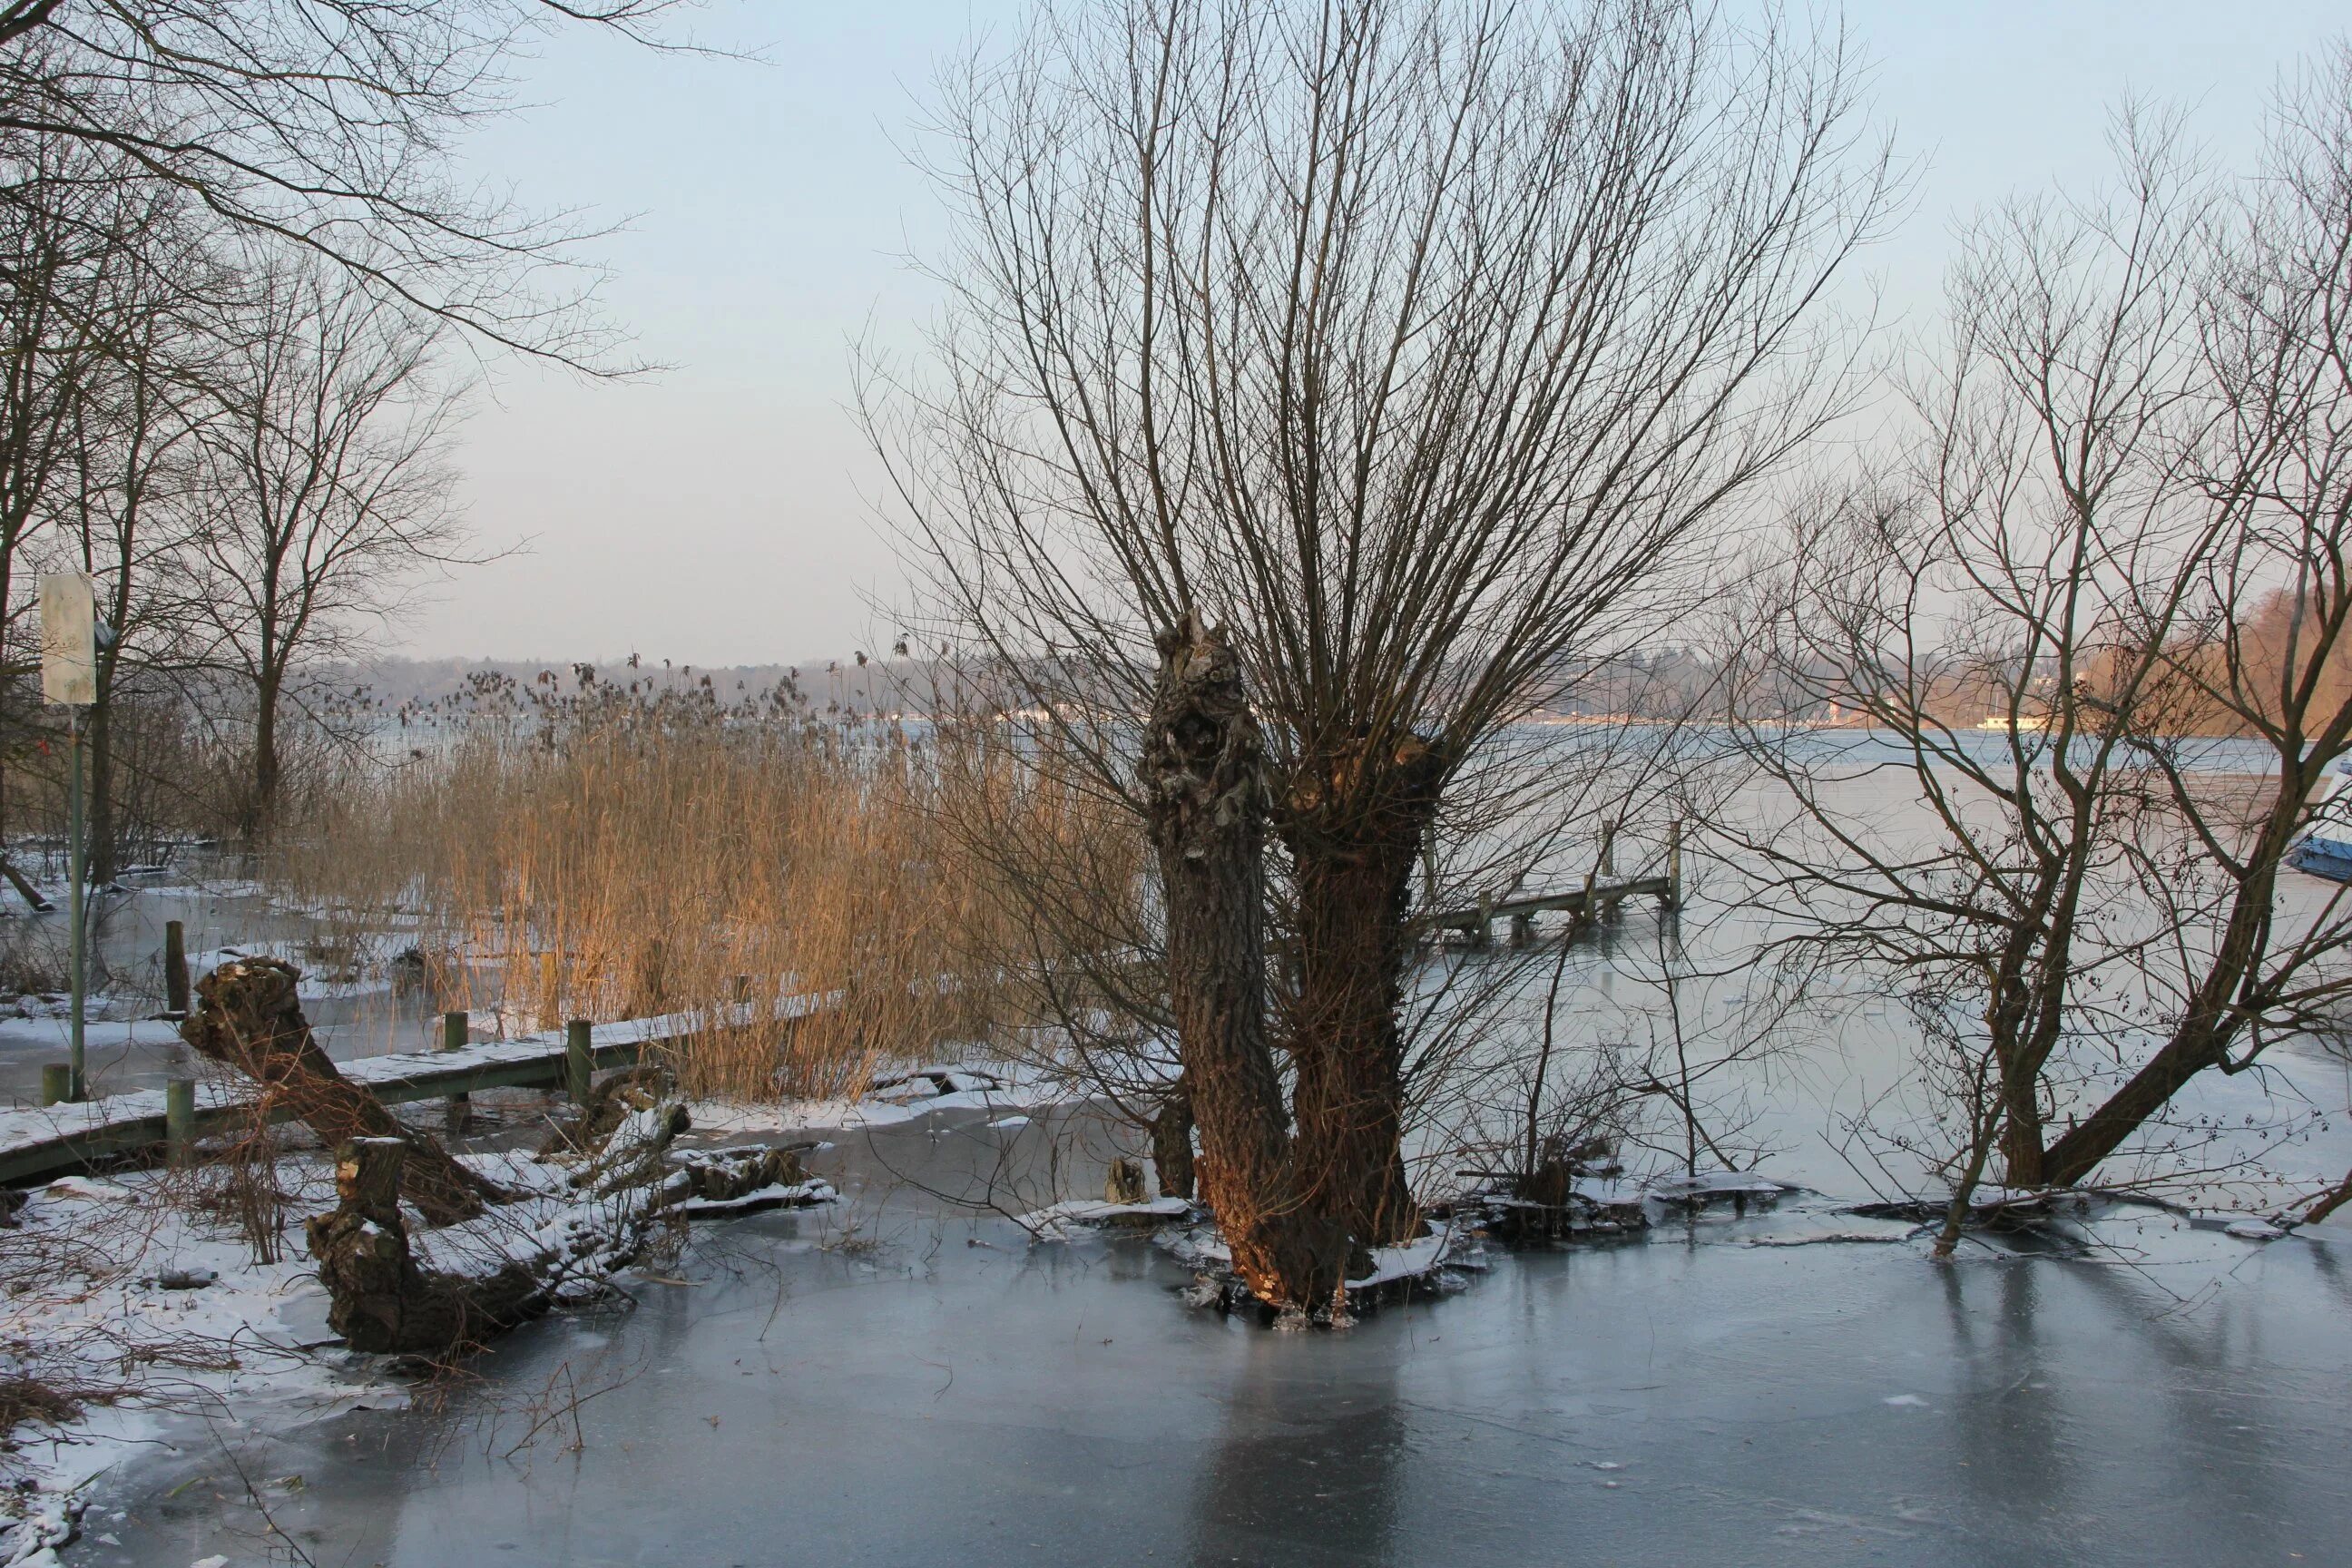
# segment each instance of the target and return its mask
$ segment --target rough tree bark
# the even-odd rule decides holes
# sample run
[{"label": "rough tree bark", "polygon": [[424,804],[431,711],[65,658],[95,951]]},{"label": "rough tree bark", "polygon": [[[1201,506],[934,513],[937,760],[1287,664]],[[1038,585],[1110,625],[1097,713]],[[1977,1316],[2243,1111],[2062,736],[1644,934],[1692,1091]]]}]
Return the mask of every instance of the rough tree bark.
[{"label": "rough tree bark", "polygon": [[1293,858],[1297,888],[1297,992],[1285,1036],[1297,1075],[1293,1103],[1305,1199],[1362,1246],[1390,1245],[1408,1239],[1421,1229],[1402,1158],[1403,1039],[1399,1016],[1409,952],[1411,888],[1438,805],[1445,770],[1441,757],[1420,738],[1408,735],[1394,747],[1360,742],[1341,749],[1322,775],[1294,790],[1281,829]]},{"label": "rough tree bark", "polygon": [[507,1202],[510,1196],[495,1184],[461,1164],[436,1142],[404,1128],[373,1095],[344,1079],[311,1034],[298,1000],[299,969],[277,959],[251,958],[226,962],[197,984],[194,1009],[181,1026],[182,1037],[198,1054],[244,1071],[261,1086],[264,1109],[283,1104],[332,1149],[362,1139],[394,1139],[406,1145],[404,1194],[431,1224],[446,1225],[478,1216],[487,1205]]},{"label": "rough tree bark", "polygon": [[1265,1016],[1264,908],[1265,810],[1262,745],[1236,658],[1223,637],[1191,613],[1158,638],[1160,660],[1139,772],[1166,902],[1168,984],[1186,1083],[1201,1135],[1200,1185],[1230,1248],[1235,1271],[1259,1299],[1280,1308],[1308,1311],[1335,1300],[1343,1288],[1348,1237],[1339,1226],[1304,1203]]}]

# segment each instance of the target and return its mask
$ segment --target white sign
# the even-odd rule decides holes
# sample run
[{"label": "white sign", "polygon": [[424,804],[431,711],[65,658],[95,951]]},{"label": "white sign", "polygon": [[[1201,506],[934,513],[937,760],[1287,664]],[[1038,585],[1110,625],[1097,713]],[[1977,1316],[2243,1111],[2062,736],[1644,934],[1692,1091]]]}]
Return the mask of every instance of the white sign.
[{"label": "white sign", "polygon": [[42,681],[45,699],[53,703],[87,706],[97,700],[94,587],[89,577],[79,573],[42,574],[39,583],[42,652]]}]

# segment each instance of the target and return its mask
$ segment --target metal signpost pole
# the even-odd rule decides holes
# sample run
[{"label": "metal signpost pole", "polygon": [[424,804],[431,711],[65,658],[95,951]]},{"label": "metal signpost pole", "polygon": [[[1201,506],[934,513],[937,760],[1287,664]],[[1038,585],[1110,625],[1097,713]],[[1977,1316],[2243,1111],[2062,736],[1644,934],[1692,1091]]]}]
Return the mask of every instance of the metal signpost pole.
[{"label": "metal signpost pole", "polygon": [[97,701],[96,658],[98,637],[94,587],[89,578],[79,573],[44,574],[39,582],[43,695],[47,701],[67,707],[68,722],[68,810],[71,987],[68,1083],[71,1101],[86,1100],[85,1032],[87,963],[86,867],[81,710]]},{"label": "metal signpost pole", "polygon": [[68,706],[69,770],[68,795],[70,949],[69,1075],[70,1099],[79,1104],[88,1099],[85,1062],[85,1026],[87,980],[86,859],[81,709]]}]

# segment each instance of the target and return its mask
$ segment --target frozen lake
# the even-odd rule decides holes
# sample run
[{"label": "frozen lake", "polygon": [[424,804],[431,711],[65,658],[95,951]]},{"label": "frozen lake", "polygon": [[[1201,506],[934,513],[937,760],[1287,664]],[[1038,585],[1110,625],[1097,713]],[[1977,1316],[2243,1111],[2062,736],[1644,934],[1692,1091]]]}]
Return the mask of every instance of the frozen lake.
[{"label": "frozen lake", "polygon": [[510,1338],[433,1408],[266,1412],[175,1426],[171,1445],[100,1487],[70,1564],[292,1562],[252,1500],[318,1564],[923,1563],[1610,1563],[2200,1564],[2339,1561],[2352,1531],[2352,1231],[2256,1244],[2137,1208],[1937,1266],[1917,1244],[1787,1243],[1839,1231],[1887,1231],[1801,1199],[1770,1215],[1664,1227],[1636,1242],[1509,1255],[1441,1299],[1384,1310],[1349,1331],[1281,1334],[1181,1304],[1188,1274],[1139,1237],[1034,1246],[1009,1221],[950,1212],[926,1187],[961,1195],[1041,1131],[965,1112],[850,1136],[819,1159],[849,1190],[843,1208],[757,1217],[703,1231],[674,1270],[633,1281],[636,1310],[550,1321]]}]

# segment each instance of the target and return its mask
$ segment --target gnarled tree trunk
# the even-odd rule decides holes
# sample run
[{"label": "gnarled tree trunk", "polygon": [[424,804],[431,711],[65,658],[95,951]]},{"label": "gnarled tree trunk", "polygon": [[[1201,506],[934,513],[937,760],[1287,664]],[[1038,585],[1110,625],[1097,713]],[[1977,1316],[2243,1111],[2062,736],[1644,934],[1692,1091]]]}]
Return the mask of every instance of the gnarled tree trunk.
[{"label": "gnarled tree trunk", "polygon": [[331,1149],[363,1139],[398,1139],[409,1151],[401,1167],[404,1194],[431,1224],[444,1226],[478,1215],[487,1205],[509,1201],[502,1188],[458,1163],[436,1142],[406,1130],[370,1092],[344,1079],[312,1035],[298,999],[299,969],[278,959],[252,958],[224,963],[196,984],[195,1008],[181,1026],[182,1037],[198,1054],[245,1071],[261,1086],[263,1109],[285,1105]]},{"label": "gnarled tree trunk", "polygon": [[1284,827],[1297,880],[1297,991],[1285,1035],[1297,1074],[1294,1100],[1299,1165],[1307,1200],[1362,1246],[1389,1245],[1407,1239],[1421,1228],[1402,1159],[1403,1038],[1399,1018],[1406,964],[1412,881],[1437,808],[1444,767],[1437,754],[1417,737],[1392,748],[1358,744],[1346,749],[1313,781],[1296,790]]},{"label": "gnarled tree trunk", "polygon": [[1304,1203],[1265,1021],[1263,750],[1237,660],[1223,637],[1190,613],[1159,638],[1160,664],[1139,771],[1166,901],[1169,986],[1186,1082],[1201,1136],[1200,1184],[1230,1247],[1235,1270],[1261,1300],[1306,1311],[1333,1301],[1343,1287],[1348,1237],[1338,1225]]}]

